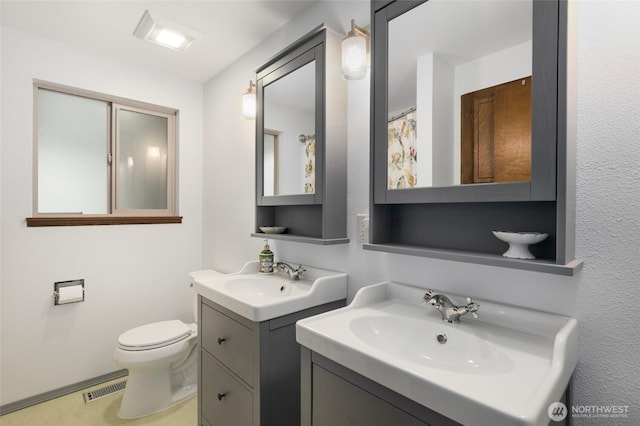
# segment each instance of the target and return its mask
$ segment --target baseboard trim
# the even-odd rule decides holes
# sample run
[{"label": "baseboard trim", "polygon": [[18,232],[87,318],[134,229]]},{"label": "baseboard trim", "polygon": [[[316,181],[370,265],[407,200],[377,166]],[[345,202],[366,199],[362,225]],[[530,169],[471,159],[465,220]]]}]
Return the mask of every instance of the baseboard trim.
[{"label": "baseboard trim", "polygon": [[126,376],[128,372],[125,368],[117,371],[86,380],[60,388],[14,402],[0,406],[0,416],[7,414],[44,402],[72,393],[100,384],[112,380]]}]

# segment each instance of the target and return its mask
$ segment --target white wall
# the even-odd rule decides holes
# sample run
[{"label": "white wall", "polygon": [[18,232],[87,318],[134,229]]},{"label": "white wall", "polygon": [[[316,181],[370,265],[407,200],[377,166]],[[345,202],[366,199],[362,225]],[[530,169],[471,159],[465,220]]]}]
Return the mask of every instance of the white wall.
[{"label": "white wall", "polygon": [[454,96],[457,100],[461,95],[478,90],[518,79],[532,74],[532,41],[527,41],[522,43],[459,65],[455,67],[455,89]]},{"label": "white wall", "polygon": [[[568,277],[407,256],[364,251],[356,241],[355,215],[368,209],[369,137],[369,79],[349,82],[348,133],[348,233],[352,243],[338,246],[319,246],[273,240],[272,247],[277,258],[349,272],[349,297],[364,285],[387,280],[392,280],[574,316],[578,319],[580,328],[580,358],[574,381],[574,405],[631,405],[628,419],[617,419],[616,424],[636,424],[640,423],[638,350],[640,313],[638,245],[640,190],[638,137],[640,53],[638,21],[640,2],[585,1],[579,4],[578,146],[577,227],[577,257],[585,261],[584,270],[573,277]],[[228,271],[237,270],[245,261],[257,258],[262,241],[248,237],[254,226],[254,130],[251,123],[243,121],[240,111],[240,96],[248,78],[254,78],[252,70],[296,38],[323,21],[342,27],[344,34],[351,17],[362,27],[369,19],[369,2],[328,2],[309,10],[206,84],[205,101],[204,265]],[[576,424],[601,424],[603,419],[576,419]],[[228,183],[231,176],[235,178],[231,188],[220,183]]]},{"label": "white wall", "polygon": [[455,175],[459,176],[459,170],[456,174],[456,167],[450,167],[454,164],[454,150],[459,149],[460,143],[453,143],[454,139],[453,133],[454,123],[459,121],[459,114],[454,113],[452,93],[455,81],[452,68],[439,54],[435,54],[433,64],[434,81],[439,82],[433,86],[433,104],[440,107],[433,109],[433,118],[434,126],[432,130],[433,140],[433,153],[431,157],[433,164],[433,186],[440,186],[454,185]]},{"label": "white wall", "polygon": [[[128,329],[148,322],[176,318],[190,321],[192,309],[188,272],[201,268],[202,220],[202,84],[179,79],[160,72],[128,65],[93,55],[5,27],[2,27],[2,95],[1,196],[2,214],[0,231],[2,235],[1,258],[1,401],[2,405],[121,369],[113,362],[113,351],[119,334]],[[184,219],[182,224],[154,225],[27,228],[24,219],[32,214],[32,82],[34,78],[180,109],[179,162],[179,210]],[[53,307],[53,281],[85,278],[86,302]]]},{"label": "white wall", "polygon": [[[585,260],[585,266],[577,297],[575,314],[580,324],[580,358],[574,386],[578,403],[624,403],[631,406],[630,420],[614,424],[640,425],[640,365],[639,361],[640,345],[640,286],[640,246],[636,237],[640,230],[640,122],[640,81],[640,1],[588,1],[579,3],[578,70],[578,108],[577,215],[576,244],[577,256]],[[596,419],[588,424],[603,424]]]},{"label": "white wall", "polygon": [[434,136],[434,108],[435,104],[434,99],[437,85],[436,80],[435,59],[436,53],[432,52],[418,58],[416,62],[416,117],[417,125],[416,150],[418,155],[417,160],[417,186],[433,186],[433,171],[435,164],[442,160],[436,160],[433,152]]}]

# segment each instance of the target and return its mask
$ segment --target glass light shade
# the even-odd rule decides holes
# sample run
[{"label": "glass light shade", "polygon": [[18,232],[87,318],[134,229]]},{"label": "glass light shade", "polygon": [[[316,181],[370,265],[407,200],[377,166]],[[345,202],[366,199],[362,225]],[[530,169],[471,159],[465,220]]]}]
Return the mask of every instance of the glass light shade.
[{"label": "glass light shade", "polygon": [[364,37],[357,35],[353,35],[346,38],[342,41],[342,77],[347,80],[358,80],[363,78],[366,76],[367,68],[367,61],[366,40]]},{"label": "glass light shade", "polygon": [[244,118],[250,120],[255,119],[256,115],[256,96],[255,92],[253,93],[248,92],[242,95],[242,113]]},{"label": "glass light shade", "polygon": [[176,31],[171,30],[162,28],[154,36],[154,41],[158,43],[172,48],[177,49],[185,50],[190,42],[186,36]]}]

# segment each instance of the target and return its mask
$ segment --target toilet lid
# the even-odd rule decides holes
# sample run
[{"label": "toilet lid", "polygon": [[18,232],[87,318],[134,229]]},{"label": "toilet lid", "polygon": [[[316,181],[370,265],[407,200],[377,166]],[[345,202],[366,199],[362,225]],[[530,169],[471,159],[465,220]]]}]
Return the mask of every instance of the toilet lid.
[{"label": "toilet lid", "polygon": [[129,330],[119,336],[118,343],[121,348],[127,350],[147,350],[166,346],[180,341],[185,339],[191,335],[193,331],[191,327],[179,320],[172,320],[148,324]]}]

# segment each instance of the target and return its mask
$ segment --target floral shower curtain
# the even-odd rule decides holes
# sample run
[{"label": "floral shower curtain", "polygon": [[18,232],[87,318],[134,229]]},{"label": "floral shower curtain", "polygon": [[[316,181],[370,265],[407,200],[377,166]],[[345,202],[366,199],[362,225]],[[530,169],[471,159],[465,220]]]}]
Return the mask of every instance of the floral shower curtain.
[{"label": "floral shower curtain", "polygon": [[413,187],[417,184],[417,162],[416,139],[417,135],[416,116],[415,110],[389,121],[388,128],[388,189],[397,189]]}]

